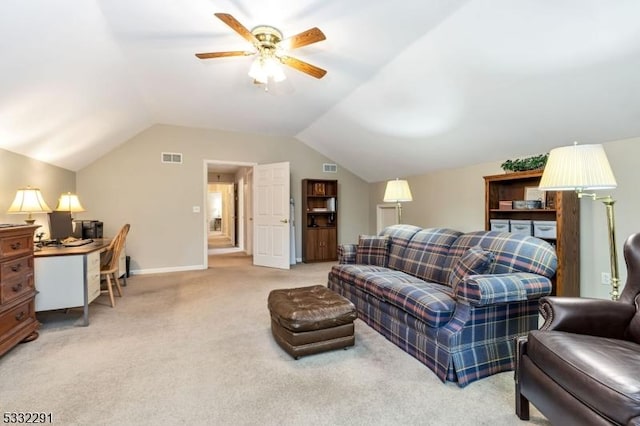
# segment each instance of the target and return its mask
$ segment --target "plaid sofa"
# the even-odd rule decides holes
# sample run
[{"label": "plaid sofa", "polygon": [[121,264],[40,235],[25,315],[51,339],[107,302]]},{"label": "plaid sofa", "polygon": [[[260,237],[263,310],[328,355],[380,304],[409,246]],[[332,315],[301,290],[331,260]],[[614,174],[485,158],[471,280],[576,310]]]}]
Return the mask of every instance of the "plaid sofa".
[{"label": "plaid sofa", "polygon": [[333,266],[328,276],[328,287],[351,300],[357,307],[359,318],[434,371],[441,380],[455,382],[461,387],[481,378],[514,368],[514,338],[538,327],[538,299],[552,292],[551,280],[558,265],[555,250],[543,240],[518,234],[483,231],[464,233],[444,228],[423,229],[410,225],[394,225],[383,230],[379,236],[361,236],[357,244],[341,245],[338,250],[340,263]]}]

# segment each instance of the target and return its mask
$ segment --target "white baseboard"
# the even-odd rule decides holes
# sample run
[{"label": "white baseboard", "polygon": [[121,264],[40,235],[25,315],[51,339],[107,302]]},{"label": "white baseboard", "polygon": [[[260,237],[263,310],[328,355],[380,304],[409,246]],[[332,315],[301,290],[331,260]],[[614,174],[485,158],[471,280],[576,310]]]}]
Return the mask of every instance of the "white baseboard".
[{"label": "white baseboard", "polygon": [[130,271],[130,275],[135,275],[154,274],[159,273],[180,272],[198,270],[203,270],[205,269],[204,265],[193,265],[189,266],[183,266],[162,268],[140,269]]}]

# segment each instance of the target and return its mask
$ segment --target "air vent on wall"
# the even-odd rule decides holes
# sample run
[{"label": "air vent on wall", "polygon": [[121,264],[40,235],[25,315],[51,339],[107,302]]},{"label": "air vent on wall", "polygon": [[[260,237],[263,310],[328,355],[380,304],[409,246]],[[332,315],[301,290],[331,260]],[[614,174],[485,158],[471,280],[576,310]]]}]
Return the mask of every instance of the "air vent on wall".
[{"label": "air vent on wall", "polygon": [[178,153],[162,152],[161,155],[161,162],[164,163],[178,164],[182,164],[182,153]]},{"label": "air vent on wall", "polygon": [[328,173],[337,173],[337,164],[325,163],[323,165],[323,172]]}]

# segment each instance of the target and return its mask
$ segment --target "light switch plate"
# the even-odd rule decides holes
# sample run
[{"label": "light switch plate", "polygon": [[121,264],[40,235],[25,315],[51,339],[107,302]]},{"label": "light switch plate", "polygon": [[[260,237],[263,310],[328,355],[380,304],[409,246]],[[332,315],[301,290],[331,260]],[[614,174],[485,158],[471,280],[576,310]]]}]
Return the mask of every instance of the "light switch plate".
[{"label": "light switch plate", "polygon": [[192,209],[193,213],[200,213],[200,206],[193,206]]}]

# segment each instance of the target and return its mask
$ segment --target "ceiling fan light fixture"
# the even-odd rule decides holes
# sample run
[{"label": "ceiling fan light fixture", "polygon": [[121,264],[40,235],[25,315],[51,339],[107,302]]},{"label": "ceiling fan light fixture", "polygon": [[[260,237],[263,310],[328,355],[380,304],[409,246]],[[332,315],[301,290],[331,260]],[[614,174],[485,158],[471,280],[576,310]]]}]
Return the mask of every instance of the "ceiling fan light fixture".
[{"label": "ceiling fan light fixture", "polygon": [[280,82],[286,79],[286,77],[278,60],[273,57],[269,57],[265,58],[261,56],[254,60],[250,68],[248,75],[256,81],[260,83],[265,84],[271,79],[276,82]]},{"label": "ceiling fan light fixture", "polygon": [[285,75],[280,62],[275,58],[271,57],[264,60],[264,67],[268,76],[272,77],[275,82],[280,82],[286,79]]},{"label": "ceiling fan light fixture", "polygon": [[248,73],[249,76],[259,83],[266,84],[268,80],[268,76],[264,67],[262,63],[262,58],[258,57],[253,62]]},{"label": "ceiling fan light fixture", "polygon": [[196,53],[196,57],[203,59],[222,58],[238,56],[257,55],[249,70],[249,76],[253,78],[255,82],[265,84],[270,80],[274,82],[279,82],[287,79],[281,66],[285,65],[318,79],[323,78],[326,73],[324,69],[292,57],[287,53],[291,49],[295,49],[327,39],[319,28],[314,27],[295,35],[284,39],[282,33],[274,27],[266,25],[262,25],[255,27],[250,31],[235,18],[231,15],[226,13],[215,13],[214,15],[222,21],[252,45],[256,51],[224,51],[200,53]]}]

